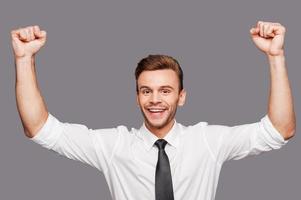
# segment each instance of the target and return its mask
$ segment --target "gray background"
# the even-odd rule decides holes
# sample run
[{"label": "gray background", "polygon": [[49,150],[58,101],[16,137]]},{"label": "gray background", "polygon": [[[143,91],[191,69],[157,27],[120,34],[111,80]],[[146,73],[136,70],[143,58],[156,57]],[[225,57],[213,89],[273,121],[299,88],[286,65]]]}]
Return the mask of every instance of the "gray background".
[{"label": "gray background", "polygon": [[258,156],[230,162],[225,164],[222,171],[216,197],[217,200],[252,200],[257,199],[294,200],[300,198],[301,173],[299,121],[300,107],[300,65],[301,1],[259,0],[247,1],[237,0],[211,1],[175,0],[119,0],[53,1],[39,0],[2,0],[0,8],[0,54],[1,58],[0,87],[1,95],[0,108],[1,112],[0,167],[0,199],[26,199],[39,200],[68,199],[111,200],[109,191],[102,174],[87,165],[61,157],[31,142],[24,136],[15,101],[15,71],[10,40],[10,31],[16,28],[37,24],[48,32],[47,45],[38,53],[36,66],[39,84],[50,112],[60,120],[65,122],[85,124],[92,129],[114,127],[121,124],[130,127],[140,127],[143,120],[135,101],[135,93],[134,70],[138,61],[149,54],[158,53],[171,55],[178,59],[184,71],[184,85],[188,92],[187,104],[177,112],[177,120],[187,126],[205,120],[210,124],[234,125],[255,122],[265,115],[267,107],[269,84],[269,66],[266,58],[254,45],[249,36],[249,30],[258,20],[277,21],[285,25],[287,29],[285,49],[288,71],[294,97],[297,120],[297,135],[283,148]]}]

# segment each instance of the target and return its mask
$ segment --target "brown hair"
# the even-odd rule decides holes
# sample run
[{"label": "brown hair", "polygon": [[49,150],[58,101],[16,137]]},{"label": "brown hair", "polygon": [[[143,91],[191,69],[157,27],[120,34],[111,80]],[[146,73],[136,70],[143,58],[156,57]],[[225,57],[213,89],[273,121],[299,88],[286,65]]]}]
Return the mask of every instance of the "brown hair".
[{"label": "brown hair", "polygon": [[179,84],[179,93],[183,88],[183,72],[177,60],[174,58],[170,56],[165,55],[161,55],[157,54],[158,55],[149,55],[138,62],[135,72],[136,84],[136,90],[138,94],[138,84],[137,82],[140,75],[143,71],[149,71],[167,69],[171,69],[176,72],[177,76],[178,74]]}]

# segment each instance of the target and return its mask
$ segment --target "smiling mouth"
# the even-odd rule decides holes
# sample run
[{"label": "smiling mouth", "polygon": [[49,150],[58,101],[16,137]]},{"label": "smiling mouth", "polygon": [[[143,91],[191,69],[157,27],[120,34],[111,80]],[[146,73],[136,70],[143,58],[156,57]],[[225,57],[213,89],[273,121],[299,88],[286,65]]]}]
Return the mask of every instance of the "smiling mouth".
[{"label": "smiling mouth", "polygon": [[161,113],[165,111],[167,109],[165,108],[147,108],[148,111],[152,113]]},{"label": "smiling mouth", "polygon": [[149,114],[150,117],[154,119],[157,119],[162,117],[167,109],[165,108],[148,108],[147,110]]}]

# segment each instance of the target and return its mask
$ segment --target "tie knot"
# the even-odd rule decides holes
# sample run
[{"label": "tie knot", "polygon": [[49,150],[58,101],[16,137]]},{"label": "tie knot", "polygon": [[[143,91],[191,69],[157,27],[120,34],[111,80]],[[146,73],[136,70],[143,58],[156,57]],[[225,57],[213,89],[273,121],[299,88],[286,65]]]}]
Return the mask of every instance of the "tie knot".
[{"label": "tie knot", "polygon": [[155,144],[158,148],[160,150],[164,149],[167,143],[167,141],[163,139],[158,139],[155,143]]}]

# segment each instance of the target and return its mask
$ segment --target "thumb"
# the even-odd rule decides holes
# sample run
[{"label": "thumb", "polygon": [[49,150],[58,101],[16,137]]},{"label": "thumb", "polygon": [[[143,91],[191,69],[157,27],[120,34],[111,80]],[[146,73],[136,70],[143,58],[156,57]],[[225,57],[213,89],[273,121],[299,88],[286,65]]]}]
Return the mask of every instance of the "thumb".
[{"label": "thumb", "polygon": [[39,39],[47,37],[46,36],[46,31],[41,31],[39,26],[35,26],[34,25],[33,30],[35,37]]},{"label": "thumb", "polygon": [[16,47],[22,45],[23,43],[24,42],[20,41],[18,32],[16,31],[12,31],[11,34],[12,42],[14,47]]},{"label": "thumb", "polygon": [[47,35],[46,31],[40,31],[38,35],[39,39],[38,37],[38,40],[44,43],[46,41],[46,37]]},{"label": "thumb", "polygon": [[47,31],[40,31],[39,37],[42,38],[46,38],[47,33],[45,32]]},{"label": "thumb", "polygon": [[13,30],[15,31],[11,31],[11,36],[12,40],[16,41],[15,40],[21,41],[19,39],[19,35],[17,31]]},{"label": "thumb", "polygon": [[253,36],[258,35],[259,31],[259,28],[257,27],[255,28],[251,28],[250,30],[250,34]]}]

